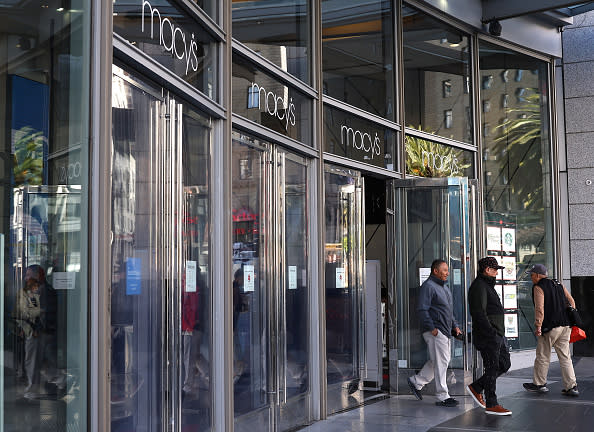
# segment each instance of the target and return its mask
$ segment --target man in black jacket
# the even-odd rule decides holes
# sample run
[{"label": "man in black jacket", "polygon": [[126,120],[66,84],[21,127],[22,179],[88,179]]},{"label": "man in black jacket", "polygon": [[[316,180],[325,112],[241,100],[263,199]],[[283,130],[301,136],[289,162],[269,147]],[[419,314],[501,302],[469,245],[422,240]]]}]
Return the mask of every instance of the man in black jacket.
[{"label": "man in black jacket", "polygon": [[571,330],[566,312],[567,305],[576,306],[573,298],[563,285],[547,277],[547,268],[541,264],[536,264],[525,273],[530,274],[533,285],[532,293],[535,310],[535,333],[537,337],[537,344],[532,383],[523,383],[524,387],[527,391],[545,393],[549,391],[546,385],[551,353],[553,346],[558,357],[564,386],[563,395],[575,397],[579,396],[569,345]]},{"label": "man in black jacket", "polygon": [[[496,276],[499,269],[503,269],[494,257],[488,257],[478,260],[479,274],[470,286],[468,295],[470,312],[473,323],[473,342],[476,348],[480,351],[483,361],[484,374],[478,379],[466,387],[467,391],[480,406],[485,408],[485,414],[504,416],[513,413],[498,404],[496,393],[496,378],[508,371],[511,365],[509,352],[504,332],[504,309],[497,293],[494,288]],[[484,390],[485,400],[482,394]]]}]

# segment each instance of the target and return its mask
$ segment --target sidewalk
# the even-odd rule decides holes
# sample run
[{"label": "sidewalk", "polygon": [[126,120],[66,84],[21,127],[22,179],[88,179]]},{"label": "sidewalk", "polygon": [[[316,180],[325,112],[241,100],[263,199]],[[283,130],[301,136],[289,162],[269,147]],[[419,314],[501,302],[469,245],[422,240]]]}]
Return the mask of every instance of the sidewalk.
[{"label": "sidewalk", "polygon": [[594,358],[573,358],[580,394],[579,398],[571,398],[561,395],[562,386],[559,363],[551,363],[548,378],[549,393],[544,395],[526,392],[521,383],[532,381],[532,367],[514,370],[497,380],[499,403],[513,412],[512,416],[487,416],[483,409],[477,408],[470,397],[462,393],[462,386],[456,386],[457,391],[452,396],[459,400],[460,404],[457,408],[438,407],[434,405],[435,399],[432,395],[427,395],[420,401],[407,394],[394,396],[353,410],[332,416],[326,420],[318,422],[301,430],[309,432],[375,432],[398,431],[406,432],[497,431],[513,432],[518,431],[541,432],[592,432],[594,428]]}]

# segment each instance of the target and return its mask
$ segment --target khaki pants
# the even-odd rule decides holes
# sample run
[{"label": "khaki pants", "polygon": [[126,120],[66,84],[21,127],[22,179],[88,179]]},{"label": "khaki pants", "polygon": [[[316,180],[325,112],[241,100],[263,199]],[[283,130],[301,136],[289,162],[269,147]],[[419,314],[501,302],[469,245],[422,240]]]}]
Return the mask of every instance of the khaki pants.
[{"label": "khaki pants", "polygon": [[446,380],[447,372],[451,354],[450,338],[439,331],[437,336],[433,336],[430,331],[427,331],[422,334],[427,344],[430,359],[425,364],[419,373],[410,378],[419,390],[434,379],[436,390],[435,396],[440,401],[450,398]]},{"label": "khaki pants", "polygon": [[554,347],[559,360],[564,387],[566,390],[573,388],[577,384],[570,353],[569,342],[572,327],[562,326],[556,327],[542,335],[537,337],[536,358],[535,357],[533,382],[537,385],[542,385],[546,384],[550,362],[551,350]]}]

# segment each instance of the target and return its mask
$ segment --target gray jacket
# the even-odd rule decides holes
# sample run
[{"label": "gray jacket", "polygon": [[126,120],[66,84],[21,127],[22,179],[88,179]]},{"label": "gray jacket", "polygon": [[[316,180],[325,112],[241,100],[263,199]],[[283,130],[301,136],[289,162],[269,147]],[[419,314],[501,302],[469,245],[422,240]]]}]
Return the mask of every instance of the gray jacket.
[{"label": "gray jacket", "polygon": [[436,328],[448,337],[452,337],[452,330],[459,326],[453,314],[453,303],[451,291],[446,283],[435,276],[431,275],[421,286],[417,308],[420,318],[422,332],[431,331]]}]

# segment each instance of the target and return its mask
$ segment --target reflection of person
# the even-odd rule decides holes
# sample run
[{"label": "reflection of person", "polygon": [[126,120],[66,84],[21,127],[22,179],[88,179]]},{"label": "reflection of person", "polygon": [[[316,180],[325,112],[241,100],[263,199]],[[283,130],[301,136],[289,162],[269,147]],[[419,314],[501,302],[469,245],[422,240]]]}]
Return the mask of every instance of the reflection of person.
[{"label": "reflection of person", "polygon": [[240,344],[237,328],[239,314],[247,309],[242,292],[244,283],[243,266],[234,272],[233,287],[233,328],[234,350],[234,382],[237,382],[243,373],[245,366],[244,362],[241,361]]},{"label": "reflection of person", "polygon": [[409,387],[417,399],[423,399],[420,390],[435,378],[437,406],[454,407],[458,405],[458,401],[450,397],[446,380],[448,366],[451,354],[451,334],[457,335],[461,334],[458,323],[453,315],[453,306],[452,295],[446,281],[449,275],[448,265],[443,259],[434,260],[431,266],[431,275],[421,286],[417,307],[420,317],[423,336],[428,348],[430,358],[425,364],[419,373],[408,378]]},{"label": "reflection of person", "polygon": [[208,372],[206,362],[200,351],[201,349],[202,334],[201,321],[205,318],[200,315],[205,311],[199,304],[205,300],[200,298],[200,290],[204,292],[205,288],[200,282],[200,268],[197,266],[197,286],[192,290],[187,290],[187,285],[184,277],[182,280],[183,287],[182,296],[182,328],[183,362],[184,371],[182,391],[186,394],[196,395],[196,378],[200,378],[205,383],[208,379]]},{"label": "reflection of person", "polygon": [[21,313],[21,321],[26,338],[25,347],[25,366],[28,382],[25,397],[34,397],[44,392],[41,387],[41,374],[42,364],[46,361],[45,377],[47,382],[54,385],[61,390],[65,387],[65,378],[57,369],[57,294],[53,287],[47,283],[44,269],[38,265],[30,265],[25,272],[25,286],[18,300]]},{"label": "reflection of person", "polygon": [[566,313],[567,304],[575,307],[574,299],[564,286],[547,277],[547,268],[541,264],[536,264],[525,273],[530,274],[533,284],[532,294],[535,311],[535,333],[537,337],[537,343],[533,374],[533,382],[523,384],[525,389],[532,392],[546,393],[550,390],[546,386],[551,353],[551,348],[555,348],[559,361],[564,387],[562,394],[567,396],[578,397],[579,393],[571,357],[569,342],[571,331]]},{"label": "reflection of person", "polygon": [[470,286],[468,295],[469,307],[473,323],[473,343],[480,352],[483,360],[484,374],[475,381],[467,386],[467,391],[473,398],[475,402],[485,409],[486,414],[504,416],[513,413],[499,405],[496,394],[496,378],[508,371],[511,365],[510,357],[504,330],[504,309],[500,299],[494,287],[497,273],[499,269],[503,269],[494,257],[487,257],[479,260],[479,274]]},{"label": "reflection of person", "polygon": [[40,372],[38,362],[38,342],[41,311],[39,289],[40,285],[38,280],[31,278],[25,278],[25,285],[17,294],[17,311],[19,323],[25,338],[25,369],[27,377],[26,396],[30,395],[39,388]]}]

